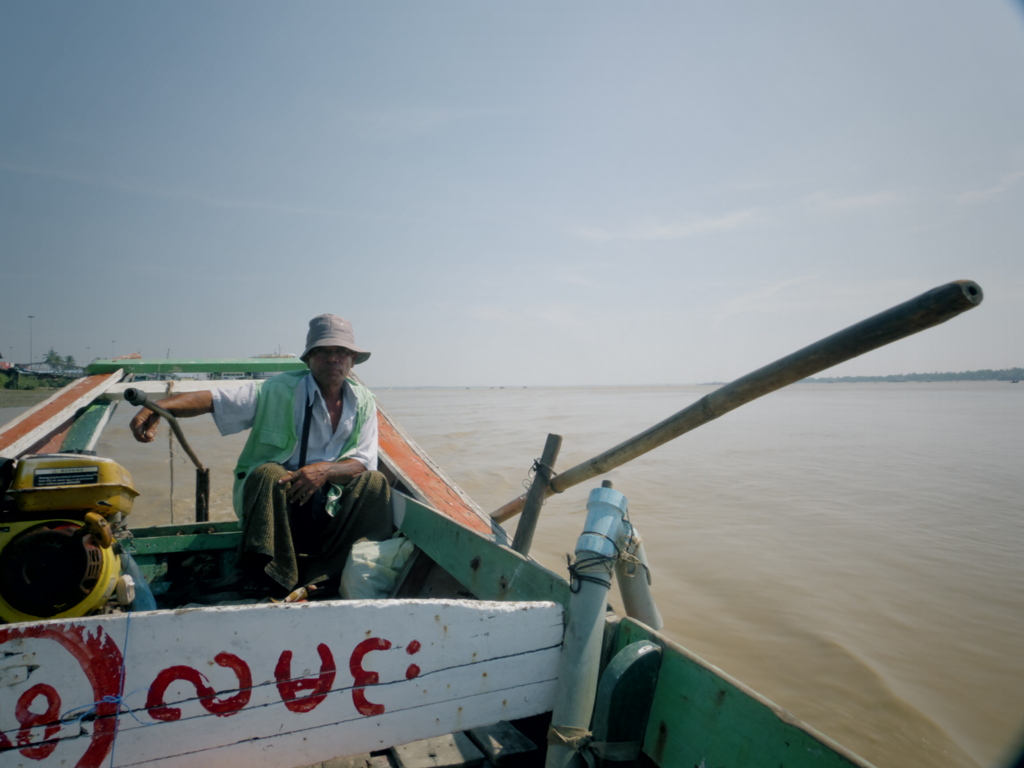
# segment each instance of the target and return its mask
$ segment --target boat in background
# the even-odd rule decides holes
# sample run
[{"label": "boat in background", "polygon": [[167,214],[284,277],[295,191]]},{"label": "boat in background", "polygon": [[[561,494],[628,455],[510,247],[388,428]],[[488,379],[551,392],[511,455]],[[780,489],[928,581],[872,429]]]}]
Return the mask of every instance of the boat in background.
[{"label": "boat in background", "polygon": [[[559,440],[550,435],[530,491],[489,516],[473,503],[381,408],[379,412],[380,467],[393,487],[393,522],[414,553],[378,587],[379,598],[253,602],[231,591],[241,533],[239,523],[206,520],[208,471],[183,442],[197,467],[197,523],[129,528],[134,489],[129,471],[94,455],[97,440],[120,401],[211,387],[202,380],[136,381],[137,376],[305,368],[295,359],[208,361],[98,361],[80,378],[0,430],[0,618],[0,765],[206,766],[218,761],[251,766],[308,766],[358,754],[375,764],[436,765],[440,751],[451,748],[469,763],[518,761],[555,766],[631,763],[662,766],[865,767],[870,764],[659,633],[660,619],[647,591],[650,573],[623,495],[607,486],[594,488],[568,580],[530,559],[530,543],[544,497],[590,479],[770,391],[959,314],[982,301],[978,285],[963,281],[942,286],[743,377],[590,461],[553,475]],[[606,614],[606,594],[614,579],[622,590],[627,616]],[[500,523],[522,513],[511,542]],[[388,569],[370,561],[375,576]]]}]

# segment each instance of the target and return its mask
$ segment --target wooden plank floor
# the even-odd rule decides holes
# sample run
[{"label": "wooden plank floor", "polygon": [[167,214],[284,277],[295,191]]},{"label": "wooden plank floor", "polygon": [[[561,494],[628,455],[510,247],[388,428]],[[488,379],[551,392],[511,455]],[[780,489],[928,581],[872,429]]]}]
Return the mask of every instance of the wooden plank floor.
[{"label": "wooden plank floor", "polygon": [[508,768],[512,766],[539,765],[543,760],[545,752],[510,723],[501,722],[494,725],[414,742],[384,751],[335,759],[310,765],[303,768],[478,768]]}]

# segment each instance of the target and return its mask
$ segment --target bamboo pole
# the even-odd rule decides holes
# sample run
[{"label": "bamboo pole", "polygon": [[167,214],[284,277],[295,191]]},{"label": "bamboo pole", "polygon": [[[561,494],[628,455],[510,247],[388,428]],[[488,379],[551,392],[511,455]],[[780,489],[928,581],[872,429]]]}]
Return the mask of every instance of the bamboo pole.
[{"label": "bamboo pole", "polygon": [[[607,472],[748,402],[826,369],[893,342],[942,323],[980,304],[983,298],[982,288],[974,281],[962,280],[945,284],[851,326],[752,372],[718,389],[658,424],[612,448],[554,477],[544,492],[547,497]],[[492,513],[492,519],[501,524],[521,511],[526,497],[525,493]]]}]

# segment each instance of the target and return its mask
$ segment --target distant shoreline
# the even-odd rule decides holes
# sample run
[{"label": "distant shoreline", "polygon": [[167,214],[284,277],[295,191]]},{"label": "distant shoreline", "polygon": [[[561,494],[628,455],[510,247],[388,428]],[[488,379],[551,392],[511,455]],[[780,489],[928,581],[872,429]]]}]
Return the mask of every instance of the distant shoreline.
[{"label": "distant shoreline", "polygon": [[971,381],[1004,381],[1008,382],[1017,381],[1024,377],[1024,367],[998,370],[987,369],[959,372],[931,373],[915,373],[899,375],[877,376],[812,377],[801,381],[810,383],[824,383],[907,382]]}]

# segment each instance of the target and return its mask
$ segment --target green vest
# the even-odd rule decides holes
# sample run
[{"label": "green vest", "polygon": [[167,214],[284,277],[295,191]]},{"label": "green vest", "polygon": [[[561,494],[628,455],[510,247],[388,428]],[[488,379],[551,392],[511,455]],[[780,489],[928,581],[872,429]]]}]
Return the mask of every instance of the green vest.
[{"label": "green vest", "polygon": [[[283,463],[291,457],[299,440],[294,417],[295,390],[308,372],[290,371],[278,375],[262,383],[258,392],[257,408],[252,428],[234,471],[233,505],[239,519],[244,516],[243,501],[243,488],[249,473],[259,465],[269,462]],[[374,398],[370,390],[350,377],[347,381],[356,396],[357,410],[354,428],[334,461],[341,461],[355,452],[362,427],[375,413]],[[327,497],[327,510],[333,517],[344,487],[331,482]]]}]

